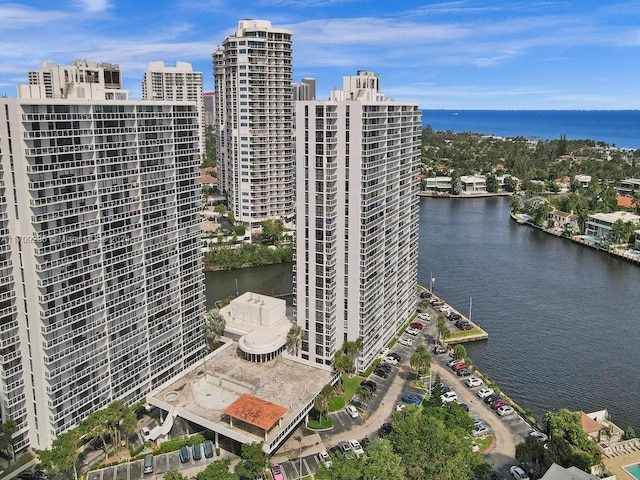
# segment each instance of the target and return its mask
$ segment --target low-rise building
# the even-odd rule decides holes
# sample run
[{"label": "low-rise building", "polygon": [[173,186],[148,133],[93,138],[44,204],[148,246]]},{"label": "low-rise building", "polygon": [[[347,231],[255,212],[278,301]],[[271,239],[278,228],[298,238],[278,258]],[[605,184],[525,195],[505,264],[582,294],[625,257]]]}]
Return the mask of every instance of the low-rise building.
[{"label": "low-rise building", "polygon": [[487,193],[486,180],[486,176],[482,175],[476,175],[466,176],[460,176],[461,191],[465,193]]},{"label": "low-rise building", "polygon": [[585,175],[577,174],[579,175],[575,175],[574,179],[584,188],[588,188],[590,186],[592,178],[590,175]]},{"label": "low-rise building", "polygon": [[577,231],[579,227],[578,221],[579,217],[572,212],[568,213],[563,211],[555,210],[551,213],[550,218],[553,226],[558,229],[570,231]]},{"label": "low-rise building", "polygon": [[640,179],[630,178],[621,181],[618,190],[618,194],[625,196],[633,196],[634,193],[640,193]]},{"label": "low-rise building", "polygon": [[451,187],[452,189],[451,181],[451,177],[445,176],[435,176],[437,177],[426,178],[424,183],[425,185],[425,191],[437,192],[444,193],[451,193]]},{"label": "low-rise building", "polygon": [[604,239],[608,239],[612,231],[614,223],[619,220],[625,223],[633,222],[634,223],[640,223],[640,216],[624,211],[616,211],[618,212],[606,213],[597,213],[589,215],[585,224],[585,235],[594,237],[602,240]]}]

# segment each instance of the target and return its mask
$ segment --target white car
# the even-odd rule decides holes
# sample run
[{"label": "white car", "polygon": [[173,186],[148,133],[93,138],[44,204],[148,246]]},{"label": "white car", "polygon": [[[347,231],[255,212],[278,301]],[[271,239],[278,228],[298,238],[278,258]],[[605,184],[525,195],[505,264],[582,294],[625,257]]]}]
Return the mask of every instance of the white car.
[{"label": "white car", "polygon": [[528,475],[527,475],[523,469],[518,466],[513,466],[510,468],[510,472],[514,478],[514,479],[519,480],[530,480]]},{"label": "white car", "polygon": [[410,328],[407,328],[406,333],[412,335],[416,336],[417,335],[420,333],[420,330],[412,327],[408,327]]},{"label": "white car", "polygon": [[351,449],[355,454],[358,457],[364,455],[364,451],[362,447],[358,441],[354,439],[348,441],[351,447]]},{"label": "white car", "polygon": [[472,388],[481,386],[485,383],[479,378],[474,376],[471,376],[467,378],[466,383],[468,387]]},{"label": "white car", "polygon": [[506,416],[510,415],[514,413],[514,408],[508,405],[504,405],[500,407],[495,411],[501,416]]},{"label": "white car", "polygon": [[530,436],[534,437],[543,442],[546,442],[548,439],[547,435],[541,432],[537,431],[533,430],[535,431],[530,432]]},{"label": "white car", "polygon": [[327,468],[331,468],[332,464],[332,462],[329,455],[326,451],[322,451],[317,454],[317,456],[319,463],[323,464]]},{"label": "white car", "polygon": [[398,412],[403,411],[406,406],[406,404],[398,404],[395,409]]},{"label": "white car", "polygon": [[490,431],[488,427],[485,425],[481,424],[481,425],[476,426],[472,432],[472,437],[476,438],[488,435]]},{"label": "white car", "polygon": [[419,315],[418,318],[422,320],[429,321],[431,320],[431,315],[428,313],[424,312]]},{"label": "white car", "polygon": [[450,391],[441,395],[441,399],[443,403],[457,402],[457,395],[454,391]]},{"label": "white car", "polygon": [[475,452],[479,452],[480,450],[480,449],[476,442],[474,441],[471,442],[472,451]]},{"label": "white car", "polygon": [[413,345],[413,340],[410,340],[412,339],[406,337],[402,337],[399,341],[398,343],[405,346],[410,347]]},{"label": "white car", "polygon": [[397,365],[398,361],[395,357],[388,357],[390,356],[384,358],[384,360],[385,362],[393,365]]},{"label": "white car", "polygon": [[450,306],[446,305],[441,305],[443,306],[438,307],[438,311],[442,313],[445,313],[452,310]]},{"label": "white car", "polygon": [[359,417],[359,413],[356,407],[352,405],[348,405],[346,408],[347,413],[353,418],[357,418]]},{"label": "white car", "polygon": [[483,399],[495,393],[491,388],[486,387],[481,389],[476,393],[478,397]]}]

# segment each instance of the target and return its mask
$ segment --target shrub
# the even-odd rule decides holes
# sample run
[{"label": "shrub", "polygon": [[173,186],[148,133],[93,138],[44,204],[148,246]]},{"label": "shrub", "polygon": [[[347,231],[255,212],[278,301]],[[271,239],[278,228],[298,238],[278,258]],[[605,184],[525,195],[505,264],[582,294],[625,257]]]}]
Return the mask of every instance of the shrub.
[{"label": "shrub", "polygon": [[167,453],[179,450],[183,446],[191,446],[195,444],[202,443],[206,440],[202,434],[196,434],[189,436],[181,437],[174,439],[168,441],[161,444],[159,448],[152,452],[155,456],[156,455]]}]

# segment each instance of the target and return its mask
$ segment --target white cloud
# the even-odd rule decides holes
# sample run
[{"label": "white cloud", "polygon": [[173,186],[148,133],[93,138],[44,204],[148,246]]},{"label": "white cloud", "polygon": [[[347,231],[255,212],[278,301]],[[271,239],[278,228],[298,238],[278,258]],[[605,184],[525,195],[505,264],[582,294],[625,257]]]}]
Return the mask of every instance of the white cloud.
[{"label": "white cloud", "polygon": [[74,0],[75,5],[83,10],[88,13],[99,13],[105,11],[111,7],[109,0]]}]

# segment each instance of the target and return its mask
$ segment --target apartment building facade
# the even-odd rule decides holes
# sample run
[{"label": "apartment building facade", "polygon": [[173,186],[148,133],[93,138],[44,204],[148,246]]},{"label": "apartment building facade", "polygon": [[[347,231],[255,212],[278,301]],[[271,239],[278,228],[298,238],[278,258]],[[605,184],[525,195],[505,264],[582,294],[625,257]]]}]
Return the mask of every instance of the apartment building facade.
[{"label": "apartment building facade", "polygon": [[107,100],[103,97],[78,100],[39,96],[40,89],[21,89],[34,96],[0,100],[0,156],[4,193],[0,210],[3,238],[0,244],[1,281],[0,335],[4,348],[1,358],[2,418],[12,417],[18,424],[16,447],[48,448],[53,439],[90,414],[119,398],[130,404],[202,357],[205,347],[202,325],[204,299],[200,244],[200,198],[198,182],[198,114],[195,102]]},{"label": "apartment building facade", "polygon": [[358,358],[358,370],[365,370],[415,309],[415,286],[417,281],[418,209],[418,173],[420,154],[421,113],[416,103],[388,101],[380,91],[378,75],[362,70],[356,76],[343,77],[343,90],[333,90],[328,101],[296,101],[297,252],[294,270],[294,283],[297,323],[307,331],[302,357],[319,364],[331,364],[337,351],[345,340],[362,339],[364,347]]},{"label": "apartment building facade", "polygon": [[235,34],[225,38],[221,46],[213,53],[215,97],[219,189],[226,195],[229,208],[239,220],[254,232],[260,232],[262,221],[270,219],[282,219],[285,223],[293,219],[295,209],[294,204],[291,78],[292,60],[292,31],[273,27],[268,20],[241,20]]},{"label": "apartment building facade", "polygon": [[205,149],[204,122],[203,76],[202,72],[194,72],[191,63],[177,61],[175,66],[166,66],[163,61],[149,62],[142,81],[142,100],[151,100],[188,101],[197,103],[200,144],[200,155],[204,155]]}]

